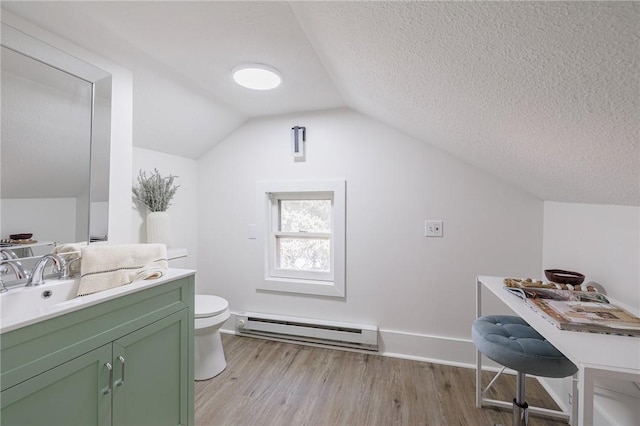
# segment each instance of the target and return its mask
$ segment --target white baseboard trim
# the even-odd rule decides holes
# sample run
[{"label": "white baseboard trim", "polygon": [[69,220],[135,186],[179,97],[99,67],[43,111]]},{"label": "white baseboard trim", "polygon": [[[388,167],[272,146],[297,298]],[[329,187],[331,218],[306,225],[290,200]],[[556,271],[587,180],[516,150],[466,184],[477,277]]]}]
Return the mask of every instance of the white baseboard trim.
[{"label": "white baseboard trim", "polygon": [[380,354],[386,356],[447,365],[466,368],[475,368],[475,347],[473,343],[470,339],[463,339],[406,332],[395,330],[380,329]]}]

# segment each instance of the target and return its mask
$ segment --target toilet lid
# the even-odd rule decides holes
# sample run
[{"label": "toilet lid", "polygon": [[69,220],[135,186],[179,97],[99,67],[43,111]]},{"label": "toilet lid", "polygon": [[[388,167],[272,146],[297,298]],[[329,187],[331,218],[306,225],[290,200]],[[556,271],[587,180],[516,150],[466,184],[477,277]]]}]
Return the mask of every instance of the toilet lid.
[{"label": "toilet lid", "polygon": [[196,295],[195,300],[195,318],[201,318],[214,316],[224,311],[228,308],[228,304],[227,300],[217,296],[209,295]]}]

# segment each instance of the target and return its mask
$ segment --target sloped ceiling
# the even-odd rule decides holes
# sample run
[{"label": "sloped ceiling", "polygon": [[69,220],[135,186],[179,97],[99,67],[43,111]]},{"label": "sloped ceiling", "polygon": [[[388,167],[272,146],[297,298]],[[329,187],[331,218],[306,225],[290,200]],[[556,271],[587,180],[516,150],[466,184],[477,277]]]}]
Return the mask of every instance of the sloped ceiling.
[{"label": "sloped ceiling", "polygon": [[[134,71],[134,145],[196,159],[251,117],[349,106],[504,179],[545,200],[640,206],[640,3],[629,2],[220,2],[1,2],[4,8]],[[283,73],[284,84],[274,92],[251,92],[231,84],[230,70],[244,62],[267,63]]]}]

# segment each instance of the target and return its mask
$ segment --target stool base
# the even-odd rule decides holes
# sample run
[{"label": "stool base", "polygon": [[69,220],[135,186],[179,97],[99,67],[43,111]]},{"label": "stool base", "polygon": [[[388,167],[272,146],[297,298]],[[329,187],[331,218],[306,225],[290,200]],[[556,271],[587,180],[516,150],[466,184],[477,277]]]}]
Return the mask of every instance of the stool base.
[{"label": "stool base", "polygon": [[513,400],[513,409],[512,426],[528,426],[528,405],[525,399],[526,377],[525,373],[521,372],[517,372],[516,396]]},{"label": "stool base", "polygon": [[526,402],[522,403],[518,403],[514,397],[513,402],[513,409],[512,426],[528,426],[528,405]]}]

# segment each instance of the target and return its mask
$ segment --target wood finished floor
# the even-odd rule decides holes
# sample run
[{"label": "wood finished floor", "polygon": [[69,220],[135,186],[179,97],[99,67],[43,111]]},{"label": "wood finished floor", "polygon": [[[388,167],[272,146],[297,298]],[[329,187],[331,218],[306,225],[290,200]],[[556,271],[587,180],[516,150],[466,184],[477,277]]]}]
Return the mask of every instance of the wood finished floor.
[{"label": "wood finished floor", "polygon": [[[396,425],[511,425],[511,413],[503,410],[475,407],[475,370],[345,351],[312,347],[223,334],[223,343],[228,365],[225,371],[211,380],[195,382],[195,422],[197,426],[240,425],[252,426],[321,425],[377,426]],[[532,405],[557,409],[556,405],[536,380],[530,379],[527,383],[527,401]],[[515,388],[515,377],[502,375],[488,396],[511,401]],[[530,425],[551,426],[566,425],[566,422],[546,419],[530,415]],[[485,386],[492,377],[487,373]]]}]

